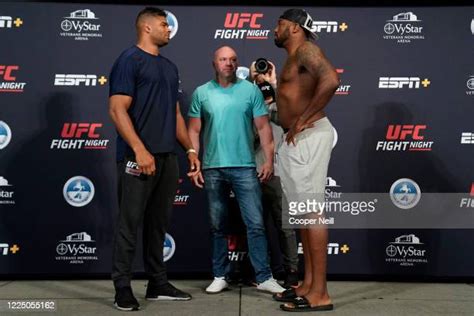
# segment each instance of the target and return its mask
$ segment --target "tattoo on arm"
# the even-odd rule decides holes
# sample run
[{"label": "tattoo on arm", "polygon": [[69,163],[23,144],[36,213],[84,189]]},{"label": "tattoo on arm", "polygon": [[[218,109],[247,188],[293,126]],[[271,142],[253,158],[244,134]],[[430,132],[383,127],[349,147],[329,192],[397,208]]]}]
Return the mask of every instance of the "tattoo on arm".
[{"label": "tattoo on arm", "polygon": [[304,44],[298,49],[297,54],[298,59],[303,67],[307,69],[307,70],[315,79],[319,79],[325,72],[332,68],[329,64],[327,60],[319,48],[313,45],[308,44]]}]

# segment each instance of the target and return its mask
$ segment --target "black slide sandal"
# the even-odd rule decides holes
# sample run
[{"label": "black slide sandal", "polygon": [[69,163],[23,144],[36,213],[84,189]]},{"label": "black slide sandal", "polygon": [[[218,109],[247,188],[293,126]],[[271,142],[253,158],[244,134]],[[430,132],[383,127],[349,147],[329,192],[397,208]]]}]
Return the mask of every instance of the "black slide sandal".
[{"label": "black slide sandal", "polygon": [[[297,298],[296,292],[294,288],[290,288],[281,293],[275,294],[272,296],[274,300],[281,302],[293,302],[295,298]],[[280,294],[281,296],[277,295]]]},{"label": "black slide sandal", "polygon": [[285,311],[292,312],[302,312],[321,311],[329,311],[334,309],[333,304],[322,305],[314,306],[312,307],[308,300],[304,297],[297,297],[297,298],[293,300],[293,307],[290,307],[285,304],[280,305],[280,308]]}]

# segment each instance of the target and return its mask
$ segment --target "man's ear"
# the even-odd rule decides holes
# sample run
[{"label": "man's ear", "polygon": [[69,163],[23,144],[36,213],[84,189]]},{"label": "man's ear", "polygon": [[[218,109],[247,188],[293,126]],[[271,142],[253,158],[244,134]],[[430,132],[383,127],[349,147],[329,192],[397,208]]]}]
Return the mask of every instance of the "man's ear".
[{"label": "man's ear", "polygon": [[152,29],[150,25],[147,23],[144,25],[144,29],[146,33],[151,33],[151,29]]},{"label": "man's ear", "polygon": [[292,33],[296,33],[298,32],[298,28],[301,26],[297,25],[299,24],[293,23],[291,27],[291,31]]}]

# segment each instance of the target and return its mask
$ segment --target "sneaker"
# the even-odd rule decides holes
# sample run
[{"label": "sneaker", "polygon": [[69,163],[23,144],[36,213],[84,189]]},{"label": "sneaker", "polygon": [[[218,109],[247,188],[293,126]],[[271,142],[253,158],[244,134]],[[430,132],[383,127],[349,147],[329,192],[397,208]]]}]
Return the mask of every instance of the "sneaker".
[{"label": "sneaker", "polygon": [[297,287],[298,285],[299,280],[298,279],[298,273],[295,271],[288,271],[284,281],[283,287],[287,289],[293,287]]},{"label": "sneaker", "polygon": [[145,299],[150,300],[171,300],[169,301],[179,300],[184,301],[192,299],[192,296],[188,293],[182,291],[176,288],[170,283],[165,284],[160,286],[156,286],[151,283],[148,283]]},{"label": "sneaker", "polygon": [[223,291],[223,290],[228,288],[228,284],[224,277],[215,277],[213,281],[206,289],[206,293],[211,294],[215,294]]},{"label": "sneaker", "polygon": [[286,289],[279,285],[275,279],[271,277],[272,278],[270,278],[262,283],[260,283],[257,285],[257,289],[261,291],[264,291],[269,292],[274,294],[277,293],[282,293]]},{"label": "sneaker", "polygon": [[122,287],[116,289],[115,299],[114,306],[118,309],[122,311],[135,311],[139,310],[139,304],[137,300],[133,294],[131,287]]}]

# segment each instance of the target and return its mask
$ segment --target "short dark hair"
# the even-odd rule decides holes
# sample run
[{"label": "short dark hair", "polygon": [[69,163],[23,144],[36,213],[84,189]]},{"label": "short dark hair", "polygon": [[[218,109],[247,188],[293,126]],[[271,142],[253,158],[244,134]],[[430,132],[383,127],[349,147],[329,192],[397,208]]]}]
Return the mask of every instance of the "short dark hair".
[{"label": "short dark hair", "polygon": [[147,7],[138,13],[136,20],[136,25],[138,26],[139,21],[144,17],[151,16],[157,17],[158,16],[166,17],[167,15],[165,11],[159,8],[153,7]]}]

